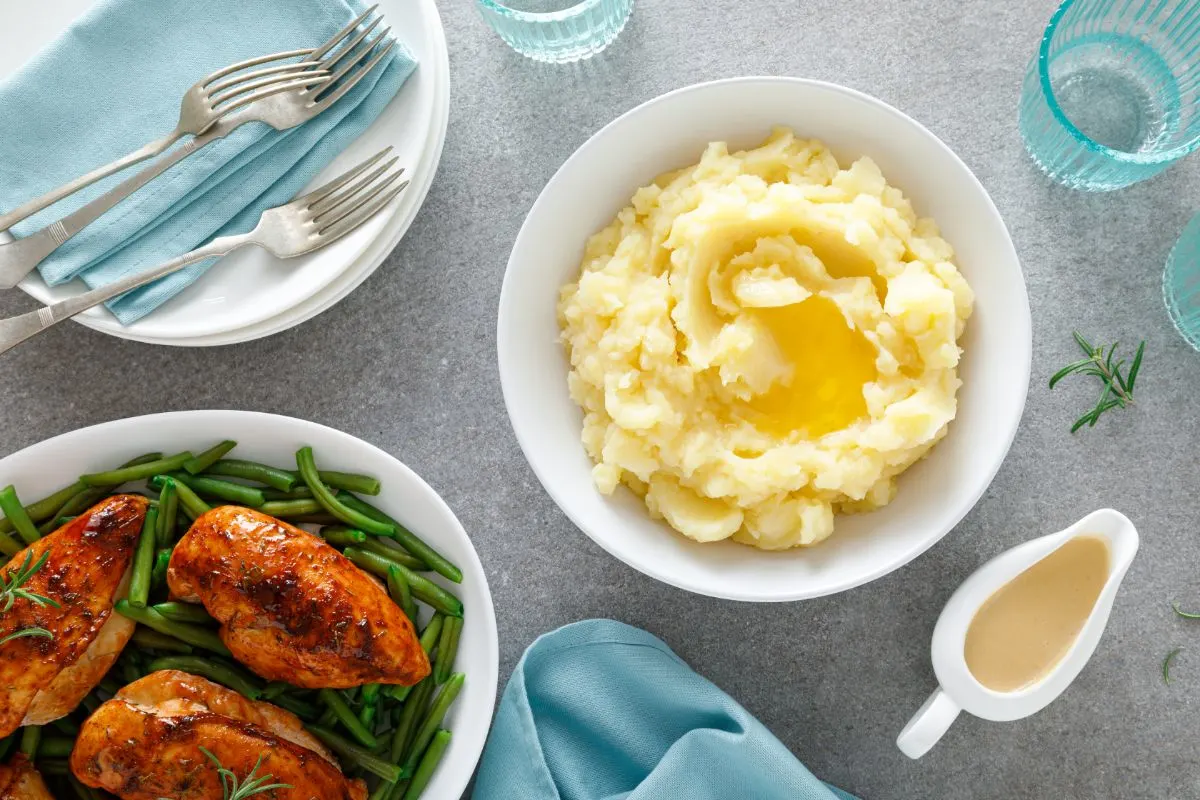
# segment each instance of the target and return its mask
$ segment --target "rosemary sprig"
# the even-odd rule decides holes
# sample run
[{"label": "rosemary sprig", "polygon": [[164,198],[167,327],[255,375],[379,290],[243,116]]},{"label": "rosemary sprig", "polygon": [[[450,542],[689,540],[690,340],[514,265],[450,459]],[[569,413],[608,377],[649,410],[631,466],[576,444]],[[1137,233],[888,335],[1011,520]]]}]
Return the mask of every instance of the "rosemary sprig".
[{"label": "rosemary sprig", "polygon": [[1085,425],[1093,427],[1103,413],[1117,407],[1125,408],[1134,402],[1134,385],[1141,366],[1146,341],[1141,342],[1129,367],[1127,376],[1121,373],[1126,361],[1114,359],[1119,342],[1107,347],[1095,347],[1076,330],[1073,337],[1087,357],[1062,368],[1050,378],[1049,388],[1053,389],[1062,379],[1072,374],[1092,375],[1100,379],[1103,385],[1101,395],[1095,406],[1077,420],[1070,429],[1072,434]]},{"label": "rosemary sprig", "polygon": [[[25,599],[39,606],[61,607],[59,603],[51,598],[35,593],[23,588],[24,584],[45,565],[50,554],[47,550],[35,564],[32,560],[33,553],[28,551],[19,569],[9,571],[0,582],[0,612],[9,612],[17,599]],[[19,638],[34,637],[53,638],[52,632],[42,627],[29,627],[0,638],[0,645]]]},{"label": "rosemary sprig", "polygon": [[223,792],[223,800],[244,800],[254,795],[265,793],[277,789],[290,789],[295,787],[288,784],[279,783],[269,784],[273,776],[269,774],[258,777],[256,775],[267,753],[260,753],[254,767],[242,783],[231,770],[225,768],[214,754],[204,747],[199,747],[200,751],[215,765],[221,780]]},{"label": "rosemary sprig", "polygon": [[1164,659],[1162,666],[1162,673],[1164,684],[1169,685],[1170,683],[1170,673],[1169,673],[1171,665],[1176,656],[1182,651],[1183,647],[1177,647],[1168,653]]}]

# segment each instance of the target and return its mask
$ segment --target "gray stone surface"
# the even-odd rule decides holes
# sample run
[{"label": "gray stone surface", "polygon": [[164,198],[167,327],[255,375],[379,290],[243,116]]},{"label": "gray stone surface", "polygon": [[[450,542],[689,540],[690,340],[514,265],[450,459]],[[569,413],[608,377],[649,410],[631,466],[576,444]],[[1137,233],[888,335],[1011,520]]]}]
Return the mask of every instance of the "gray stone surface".
[{"label": "gray stone surface", "polygon": [[[492,582],[499,622],[503,679],[536,635],[570,621],[605,615],[647,628],[760,717],[816,774],[869,800],[1055,798],[1200,798],[1195,722],[1200,708],[1200,629],[1172,616],[1172,599],[1200,607],[1200,494],[1197,490],[1199,359],[1172,330],[1160,297],[1160,271],[1172,242],[1198,203],[1199,160],[1121,193],[1091,196],[1054,187],[1037,172],[1020,146],[1015,113],[1021,75],[1055,4],[1050,0],[1008,2],[786,0],[641,0],[624,34],[603,56],[573,68],[538,65],[514,54],[484,26],[467,0],[442,2],[454,73],[451,122],[441,167],[425,206],[404,241],[367,283],[335,308],[294,330],[257,342],[224,348],[179,350],[120,341],[66,324],[0,359],[0,456],[83,425],[174,408],[241,408],[290,414],[335,426],[383,447],[415,468],[445,497],[471,533]],[[1028,280],[1034,323],[1033,378],[1023,424],[1006,463],[981,503],[956,530],[912,565],[865,587],[817,601],[760,607],[701,598],[658,584],[612,559],[572,526],[542,490],[523,460],[503,410],[495,361],[495,311],[507,254],[526,211],[555,168],[594,131],[635,104],[692,82],[748,74],[779,74],[833,80],[872,93],[925,123],[963,158],[985,184],[1010,227]],[[958,583],[984,560],[1021,540],[1059,528],[1101,505],[1124,510],[1140,528],[1143,544],[1094,661],[1058,702],[1026,721],[999,725],[964,716],[926,759],[912,763],[893,746],[894,736],[934,686],[927,645],[939,609]],[[1073,437],[1067,427],[1094,397],[1094,387],[1081,380],[1049,393],[1045,379],[1075,355],[1073,327],[1104,340],[1148,341],[1139,405]],[[0,297],[0,315],[32,309],[30,299],[10,293]],[[1159,675],[1162,656],[1183,645],[1169,688]]]}]

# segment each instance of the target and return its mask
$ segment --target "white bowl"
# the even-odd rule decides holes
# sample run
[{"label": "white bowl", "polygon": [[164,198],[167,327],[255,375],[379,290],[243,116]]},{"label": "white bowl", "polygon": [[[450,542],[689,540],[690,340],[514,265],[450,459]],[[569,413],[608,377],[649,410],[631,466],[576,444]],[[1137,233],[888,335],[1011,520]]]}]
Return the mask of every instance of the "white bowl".
[{"label": "white bowl", "polygon": [[[498,351],[502,387],[510,418],[524,453],[547,491],[574,523],[608,552],[651,577],[700,594],[749,601],[785,601],[831,594],[874,580],[912,560],[952,529],[975,504],[996,473],[1012,442],[1024,406],[1031,362],[1030,310],[1019,262],[1001,217],[981,184],[947,146],[917,122],[877,99],[837,85],[793,78],[752,77],[712,82],[680,89],[639,106],[603,128],[576,151],[554,175],[533,206],[517,238],[507,268],[499,306]],[[733,149],[758,145],[775,125],[791,126],[798,135],[822,139],[844,164],[867,154],[913,202],[919,215],[934,217],[957,253],[958,265],[978,297],[964,337],[958,417],[930,456],[901,476],[897,498],[887,507],[865,515],[839,517],[832,538],[813,548],[768,553],[730,542],[695,544],[648,517],[642,502],[624,488],[609,498],[598,493],[590,477],[591,463],[580,442],[582,415],[566,391],[568,364],[559,340],[556,307],[560,286],[578,276],[584,243],[627,205],[634,191],[665,171],[697,162],[708,141],[728,141]]]},{"label": "white bowl", "polygon": [[302,446],[311,445],[322,468],[367,473],[381,480],[384,492],[370,501],[421,536],[461,568],[465,577],[459,586],[434,577],[461,597],[466,608],[457,663],[468,679],[444,726],[453,731],[454,737],[424,796],[433,800],[459,800],[482,752],[494,707],[498,677],[498,640],[495,616],[484,570],[466,533],[446,503],[414,472],[384,451],[342,432],[304,420],[255,412],[208,410],[165,413],[117,420],[63,434],[0,459],[0,485],[13,484],[26,504],[71,483],[80,474],[111,468],[135,456],[149,451],[175,452],[186,449],[197,451],[227,438],[238,441],[234,456],[287,467],[294,462],[294,453]]}]

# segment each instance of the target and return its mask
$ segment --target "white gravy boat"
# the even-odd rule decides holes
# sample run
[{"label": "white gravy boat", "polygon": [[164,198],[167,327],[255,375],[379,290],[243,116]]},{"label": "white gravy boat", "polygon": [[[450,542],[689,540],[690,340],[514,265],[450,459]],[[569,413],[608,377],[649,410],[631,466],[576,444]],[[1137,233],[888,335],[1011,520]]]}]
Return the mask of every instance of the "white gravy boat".
[{"label": "white gravy boat", "polygon": [[[993,558],[964,581],[943,609],[932,636],[931,657],[939,686],[898,735],[897,746],[911,758],[920,758],[943,736],[962,710],[988,720],[1009,721],[1032,715],[1056,699],[1077,676],[1093,654],[1107,623],[1117,590],[1138,549],[1139,537],[1130,519],[1110,508],[1093,512],[1065,530],[1023,543]],[[992,594],[1069,540],[1082,534],[1103,538],[1109,546],[1109,575],[1080,633],[1064,657],[1040,680],[1022,689],[999,693],[980,684],[968,669],[964,652],[967,631],[978,609]]]}]

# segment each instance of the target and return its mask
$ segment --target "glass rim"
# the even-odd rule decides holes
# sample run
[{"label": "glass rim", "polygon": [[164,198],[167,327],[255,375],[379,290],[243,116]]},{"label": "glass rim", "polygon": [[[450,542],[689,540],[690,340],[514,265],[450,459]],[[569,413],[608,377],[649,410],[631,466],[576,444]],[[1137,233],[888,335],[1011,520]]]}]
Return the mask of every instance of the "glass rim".
[{"label": "glass rim", "polygon": [[[1077,128],[1064,113],[1055,96],[1049,77],[1049,52],[1051,42],[1064,15],[1078,0],[1064,0],[1052,16],[1044,31],[1037,58],[1038,64],[1039,81],[1043,96],[1052,114],[1071,136],[1088,149],[1120,162],[1144,165],[1168,163],[1188,155],[1200,147],[1200,135],[1169,150],[1149,154],[1133,153],[1108,147],[1090,138]],[[491,0],[479,0],[487,4]]]},{"label": "glass rim", "polygon": [[540,23],[545,22],[563,21],[584,13],[601,4],[605,0],[580,0],[574,5],[568,8],[557,11],[540,12],[526,11],[512,8],[504,4],[503,0],[477,0],[480,5],[498,14],[520,21]]}]

